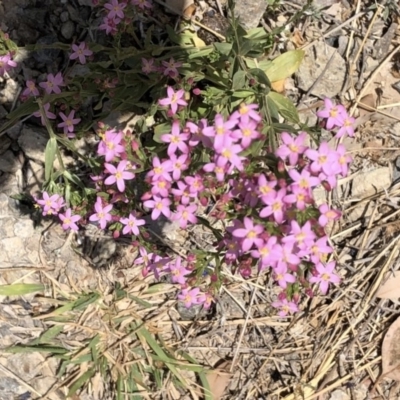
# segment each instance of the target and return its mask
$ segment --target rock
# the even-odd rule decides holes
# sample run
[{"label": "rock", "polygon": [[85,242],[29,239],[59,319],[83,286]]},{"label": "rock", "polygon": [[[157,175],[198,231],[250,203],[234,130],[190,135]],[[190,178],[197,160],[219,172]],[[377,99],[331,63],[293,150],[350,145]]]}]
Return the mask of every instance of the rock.
[{"label": "rock", "polygon": [[74,64],[71,69],[69,73],[69,77],[72,78],[78,76],[82,77],[85,76],[89,75],[90,71],[90,68],[86,65],[78,64]]},{"label": "rock", "polygon": [[5,85],[0,91],[0,104],[13,103],[17,96],[18,96],[19,90],[19,85],[17,81],[13,79],[10,78],[5,81]]},{"label": "rock", "polygon": [[68,21],[69,17],[69,15],[67,11],[63,11],[60,15],[60,19],[62,23],[63,21],[63,23]]},{"label": "rock", "polygon": [[40,128],[33,128],[29,126],[25,125],[22,130],[20,135],[18,139],[18,143],[21,148],[26,156],[26,157],[39,163],[45,163],[45,150],[48,139],[47,133],[44,129]]},{"label": "rock", "polygon": [[352,192],[351,194],[352,198],[360,200],[377,193],[385,189],[389,188],[392,182],[391,176],[391,172],[389,167],[381,167],[374,170],[364,172],[359,174],[354,177],[352,184]]},{"label": "rock", "polygon": [[[226,37],[227,32],[229,28],[229,22],[227,18],[218,13],[216,13],[212,10],[204,15],[201,21],[202,24],[216,32]],[[201,39],[208,45],[213,43],[219,41],[219,38],[210,32],[204,29],[199,29],[197,33],[199,38]]]},{"label": "rock", "polygon": [[91,7],[95,6],[93,4],[93,0],[78,0],[79,5],[84,6]]},{"label": "rock", "polygon": [[8,257],[9,261],[12,263],[21,263],[26,262],[30,263],[30,261],[26,254],[25,249],[24,243],[22,239],[18,237],[10,237],[1,239],[1,241],[5,251],[5,253]]},{"label": "rock", "polygon": [[338,389],[334,391],[330,394],[329,400],[350,400],[350,398],[345,391]]},{"label": "rock", "polygon": [[24,23],[20,23],[16,31],[17,33],[18,39],[18,43],[20,46],[28,44],[35,44],[39,36],[39,32],[35,29],[28,25]]},{"label": "rock", "polygon": [[34,235],[35,232],[33,220],[29,219],[22,219],[18,220],[14,225],[14,235],[20,238],[28,238]]},{"label": "rock", "polygon": [[33,195],[37,195],[41,190],[42,184],[45,178],[45,169],[42,164],[38,164],[31,160],[27,161],[26,176],[26,189],[29,193]]},{"label": "rock", "polygon": [[75,24],[71,21],[67,21],[61,25],[61,33],[64,38],[68,40],[70,40],[73,36],[75,32]]},{"label": "rock", "polygon": [[[43,49],[33,52],[32,55],[38,63],[51,64],[54,62],[60,53],[60,49]],[[50,45],[58,41],[57,35],[53,34],[49,34],[38,39],[37,44],[40,45],[40,44],[45,45]]]},{"label": "rock", "polygon": [[20,135],[23,124],[21,121],[19,122],[18,122],[13,126],[6,131],[7,136],[14,141],[18,139],[19,135]]},{"label": "rock", "polygon": [[0,171],[10,173],[14,173],[22,167],[18,159],[14,154],[12,151],[8,150],[3,154],[1,155],[0,160]]},{"label": "rock", "polygon": [[[11,144],[11,141],[9,137],[5,135],[1,136],[0,137],[0,155],[4,154],[7,151]],[[0,160],[1,162],[1,158]],[[0,169],[1,171],[1,167]]]},{"label": "rock", "polygon": [[323,42],[318,42],[306,51],[305,56],[296,75],[298,82],[298,87],[304,91],[308,91],[320,76],[323,73],[317,84],[312,89],[311,94],[320,98],[336,96],[341,90],[346,78],[347,71],[345,62],[336,49],[327,45]]},{"label": "rock", "polygon": [[8,115],[8,113],[6,109],[2,106],[0,104],[0,119],[2,119]]},{"label": "rock", "polygon": [[239,19],[241,25],[247,30],[255,28],[259,25],[261,19],[267,7],[267,2],[264,0],[236,0],[234,4],[234,12],[235,16]]}]

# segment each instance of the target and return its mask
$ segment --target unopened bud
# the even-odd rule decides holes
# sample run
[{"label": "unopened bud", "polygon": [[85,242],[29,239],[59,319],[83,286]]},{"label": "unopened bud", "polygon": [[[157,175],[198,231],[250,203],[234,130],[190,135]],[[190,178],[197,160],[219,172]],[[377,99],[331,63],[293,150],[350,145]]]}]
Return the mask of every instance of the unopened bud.
[{"label": "unopened bud", "polygon": [[150,200],[153,196],[151,192],[147,192],[145,193],[141,196],[141,200],[143,201]]},{"label": "unopened bud", "polygon": [[331,186],[328,182],[324,180],[324,181],[321,182],[322,187],[323,186],[326,191],[330,192],[332,190]]},{"label": "unopened bud", "polygon": [[201,197],[199,201],[200,201],[200,204],[204,207],[206,207],[208,204],[208,198],[206,197]]},{"label": "unopened bud", "polygon": [[198,88],[194,88],[193,90],[193,94],[197,96],[201,94],[201,90]]},{"label": "unopened bud", "polygon": [[120,231],[116,230],[113,232],[113,238],[116,239],[120,237]]},{"label": "unopened bud", "polygon": [[284,162],[281,160],[279,160],[278,163],[277,168],[280,173],[286,172],[284,171],[286,170]]}]

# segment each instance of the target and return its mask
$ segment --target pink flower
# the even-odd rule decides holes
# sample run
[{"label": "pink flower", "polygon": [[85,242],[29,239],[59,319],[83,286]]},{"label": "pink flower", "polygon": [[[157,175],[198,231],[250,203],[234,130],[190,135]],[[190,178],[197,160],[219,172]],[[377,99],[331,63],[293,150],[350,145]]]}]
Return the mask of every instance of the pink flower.
[{"label": "pink flower", "polygon": [[71,110],[68,116],[66,116],[63,112],[59,112],[59,115],[63,120],[64,121],[56,126],[64,129],[64,134],[66,134],[70,137],[75,135],[73,134],[74,126],[74,125],[78,124],[81,120],[80,118],[74,118],[75,110]]},{"label": "pink flower", "polygon": [[113,160],[116,156],[119,157],[125,152],[125,147],[121,143],[123,136],[123,132],[117,132],[113,130],[107,130],[98,146],[97,154],[105,156],[105,161],[109,162]]},{"label": "pink flower", "polygon": [[102,23],[99,27],[99,29],[107,31],[106,32],[106,34],[108,34],[115,35],[117,32],[117,26],[121,21],[121,19],[117,18],[113,19],[113,18],[112,18],[107,17],[103,18],[103,25]]},{"label": "pink flower", "polygon": [[305,209],[307,204],[311,204],[312,202],[313,201],[309,190],[301,188],[301,187],[295,184],[291,184],[288,188],[288,190],[289,194],[284,197],[283,200],[286,204],[295,204],[297,209],[301,210],[302,211]]},{"label": "pink flower", "polygon": [[82,216],[76,215],[72,215],[72,211],[69,207],[65,212],[64,214],[59,213],[61,214],[58,215],[62,222],[62,228],[65,230],[70,229],[74,231],[78,231],[78,227],[75,223],[80,220]]},{"label": "pink flower", "polygon": [[348,173],[349,165],[352,161],[352,160],[351,156],[347,155],[345,146],[343,144],[339,144],[336,150],[337,156],[337,160],[336,160],[339,165],[340,172],[344,178],[345,177],[346,177]]},{"label": "pink flower", "polygon": [[161,140],[165,143],[169,143],[168,150],[168,154],[171,158],[176,152],[178,148],[182,153],[186,154],[190,151],[185,141],[189,140],[189,133],[180,133],[179,121],[175,120],[172,125],[171,132],[170,134],[165,134],[161,136]]},{"label": "pink flower", "polygon": [[291,274],[290,275],[287,271],[287,266],[284,264],[280,264],[273,269],[274,271],[274,278],[278,283],[281,288],[286,289],[287,285],[287,283],[292,283],[296,282],[296,278]]},{"label": "pink flower", "polygon": [[163,99],[160,99],[159,102],[160,105],[165,106],[169,105],[171,106],[171,110],[173,114],[177,114],[176,113],[178,109],[178,105],[186,106],[187,102],[183,99],[185,93],[183,89],[177,90],[179,91],[174,92],[173,88],[169,86],[167,89],[167,93],[168,97]]},{"label": "pink flower", "polygon": [[69,59],[74,60],[78,58],[81,64],[85,64],[86,62],[86,57],[90,56],[94,53],[91,50],[86,47],[86,43],[85,42],[81,42],[78,47],[76,44],[72,44],[72,48],[73,52],[70,56]]},{"label": "pink flower", "polygon": [[[50,108],[50,103],[47,103],[43,105],[43,106],[45,113],[45,114],[48,119],[56,119],[56,115],[49,110]],[[42,118],[41,119],[42,126],[43,125],[45,125],[45,120],[40,111],[36,111],[38,112],[33,113],[33,116]]]},{"label": "pink flower", "polygon": [[310,189],[320,184],[320,179],[311,175],[309,171],[307,169],[303,169],[300,174],[296,169],[291,169],[288,173],[296,185],[297,184],[300,188],[305,189]]},{"label": "pink flower", "polygon": [[288,314],[291,313],[295,313],[299,311],[298,307],[294,302],[290,301],[290,302],[286,299],[282,299],[284,300],[279,300],[271,303],[273,304],[270,304],[275,308],[279,308],[280,310],[278,314],[280,317],[284,317]]},{"label": "pink flower", "polygon": [[338,220],[341,216],[341,212],[336,210],[330,209],[328,205],[326,204],[321,204],[323,205],[319,206],[320,216],[318,220],[319,224],[323,227],[324,227],[331,221]]},{"label": "pink flower", "polygon": [[318,173],[322,170],[325,174],[330,175],[337,173],[334,168],[335,167],[334,162],[336,158],[336,154],[329,146],[327,142],[322,142],[317,150],[311,149],[307,149],[305,154],[308,158],[313,161],[310,165],[310,169],[314,174]]},{"label": "pink flower", "polygon": [[39,83],[40,87],[44,88],[47,94],[51,94],[53,92],[60,95],[61,91],[60,86],[65,86],[61,72],[58,72],[55,77],[52,73],[47,75],[47,80],[48,81]]},{"label": "pink flower", "polygon": [[241,103],[239,107],[239,110],[234,112],[229,119],[234,120],[240,120],[240,122],[247,123],[251,119],[257,122],[261,122],[261,118],[260,114],[255,110],[259,109],[257,104],[250,104],[246,105],[245,103]]},{"label": "pink flower", "polygon": [[156,220],[162,213],[166,218],[170,218],[171,213],[170,209],[171,201],[167,198],[161,198],[157,196],[153,196],[153,200],[148,200],[144,202],[143,203],[144,206],[148,208],[153,209],[151,216],[152,220]]},{"label": "pink flower", "polygon": [[277,180],[268,180],[264,174],[260,174],[258,178],[257,185],[257,189],[259,196],[260,197],[262,201],[264,201],[269,198],[274,198],[276,195],[276,191],[274,190],[277,184]]},{"label": "pink flower", "polygon": [[216,177],[219,182],[224,182],[225,178],[225,175],[227,171],[227,166],[223,167],[220,167],[218,166],[214,163],[208,163],[203,166],[203,170],[206,172],[214,172],[214,173]]},{"label": "pink flower", "polygon": [[189,189],[191,193],[197,193],[202,191],[203,189],[204,191],[204,186],[202,177],[200,175],[196,174],[195,176],[186,176],[184,179],[185,183],[189,185]]},{"label": "pink flower", "polygon": [[[214,121],[214,126],[205,127],[202,131],[203,135],[209,137],[214,138],[214,149],[218,152],[220,152],[220,149],[223,148],[225,143],[228,138],[228,144],[233,143],[230,137],[232,131],[230,130],[236,126],[236,121],[232,120],[225,121],[221,114],[216,114]],[[240,146],[241,150],[244,149]]]},{"label": "pink flower", "polygon": [[151,9],[153,6],[150,1],[146,0],[132,0],[131,3],[132,5],[137,6],[141,9],[144,10],[146,8]]},{"label": "pink flower", "polygon": [[304,146],[305,139],[307,138],[307,133],[303,132],[294,139],[290,134],[286,132],[281,132],[281,139],[283,143],[276,151],[276,155],[284,160],[289,159],[289,165],[294,166],[297,164],[300,155],[304,153],[306,146]]},{"label": "pink flower", "polygon": [[250,120],[246,123],[240,121],[238,125],[239,129],[233,131],[231,135],[231,137],[235,138],[236,139],[240,139],[241,141],[240,145],[241,145],[243,149],[249,147],[252,141],[260,137],[260,133],[257,130],[257,123],[254,121]]},{"label": "pink flower", "polygon": [[177,62],[172,58],[168,61],[162,61],[162,64],[165,68],[163,72],[164,75],[173,78],[177,77],[179,74],[178,68],[182,66],[182,64],[181,62]]},{"label": "pink flower", "polygon": [[167,270],[171,275],[171,280],[173,283],[177,283],[183,285],[187,282],[185,277],[189,274],[190,274],[190,270],[189,270],[182,265],[182,262],[181,257],[178,256],[173,264],[171,263],[170,262],[169,267]]},{"label": "pink flower", "polygon": [[46,192],[43,192],[43,197],[42,199],[38,199],[37,198],[36,203],[42,206],[43,210],[43,215],[53,215],[57,213],[59,209],[60,204],[58,203],[59,199],[61,199],[63,203],[63,199],[60,195],[56,194],[49,196],[48,192],[44,191]]},{"label": "pink flower", "polygon": [[118,0],[110,0],[110,2],[104,4],[104,8],[109,9],[108,18],[114,18],[118,17],[122,19],[124,18],[124,14],[123,10],[126,6],[127,4],[123,2],[119,3]]},{"label": "pink flower", "polygon": [[182,181],[178,181],[177,184],[178,188],[171,189],[171,193],[175,196],[179,198],[180,198],[180,203],[184,205],[187,205],[190,201],[190,199],[196,197],[196,193],[192,193],[189,189],[189,185],[188,185]]},{"label": "pink flower", "polygon": [[330,130],[336,126],[340,126],[341,122],[341,116],[346,114],[346,109],[341,105],[334,105],[329,98],[324,98],[325,108],[321,110],[316,113],[318,117],[323,118],[327,118],[326,125],[326,129]]},{"label": "pink flower", "polygon": [[193,224],[197,223],[197,219],[195,215],[193,214],[195,213],[197,209],[197,205],[193,204],[187,206],[181,204],[177,206],[177,211],[175,215],[173,216],[173,220],[178,221],[181,229],[186,229],[187,227],[188,222],[191,222]]},{"label": "pink flower", "polygon": [[154,258],[154,254],[152,253],[148,253],[146,249],[144,247],[140,246],[139,249],[139,253],[141,257],[138,257],[134,262],[135,265],[141,264],[145,264],[146,267]]},{"label": "pink flower", "polygon": [[128,218],[122,218],[121,217],[120,222],[125,225],[122,232],[125,235],[131,233],[134,235],[138,236],[140,232],[138,227],[146,224],[144,219],[137,219],[137,218],[134,214],[130,213]]},{"label": "pink flower", "polygon": [[329,283],[339,284],[340,280],[340,277],[332,272],[335,268],[336,264],[333,260],[325,266],[320,263],[316,265],[316,271],[317,275],[309,278],[309,283],[319,283],[319,287],[323,295],[327,294],[329,287]]},{"label": "pink flower", "polygon": [[261,218],[265,218],[273,214],[275,221],[279,224],[283,223],[284,218],[285,205],[283,199],[287,193],[285,189],[281,189],[275,193],[273,197],[262,199],[267,206],[262,209],[259,214]]},{"label": "pink flower", "polygon": [[171,160],[166,160],[162,162],[160,160],[158,157],[154,157],[152,161],[153,167],[153,169],[147,173],[146,177],[151,178],[152,182],[154,182],[161,178],[162,178],[168,181],[172,181],[171,177],[170,172],[172,172],[173,168]]},{"label": "pink flower", "polygon": [[4,74],[17,66],[17,64],[16,62],[12,60],[12,58],[10,54],[6,54],[1,56],[0,57],[0,76],[3,76]]},{"label": "pink flower", "polygon": [[257,250],[252,250],[251,255],[252,257],[259,260],[259,270],[261,271],[270,266],[275,267],[277,260],[274,255],[273,251],[277,243],[277,237],[273,236],[266,241],[263,241],[262,245],[257,246]]},{"label": "pink flower", "polygon": [[177,296],[179,300],[183,301],[184,305],[188,308],[192,305],[194,305],[199,304],[199,300],[198,297],[200,292],[200,288],[194,288],[192,289],[183,289],[178,296]]},{"label": "pink flower", "polygon": [[294,247],[292,243],[286,243],[282,246],[278,245],[276,245],[272,253],[273,256],[278,260],[277,265],[277,266],[284,265],[288,267],[298,266],[300,263],[300,259],[293,251]]},{"label": "pink flower", "polygon": [[134,173],[127,171],[126,169],[128,165],[128,160],[123,160],[119,162],[117,167],[108,163],[103,164],[107,170],[111,175],[105,179],[104,184],[109,185],[116,183],[119,191],[124,193],[125,189],[125,180],[129,180],[134,179],[135,176]]},{"label": "pink flower", "polygon": [[96,213],[91,215],[89,218],[90,221],[98,221],[102,230],[106,229],[107,222],[112,220],[112,216],[110,213],[111,209],[112,211],[113,206],[112,204],[106,205],[108,206],[103,207],[101,197],[97,197],[97,199],[94,207],[96,212]]},{"label": "pink flower", "polygon": [[243,239],[242,246],[242,250],[245,252],[251,249],[255,245],[258,247],[263,244],[263,240],[260,236],[264,231],[264,227],[261,225],[254,225],[253,219],[244,216],[244,227],[233,230],[232,235],[233,237]]},{"label": "pink flower", "polygon": [[22,95],[23,96],[39,96],[39,91],[36,86],[35,82],[30,80],[27,80],[26,83],[26,87],[23,92]]},{"label": "pink flower", "polygon": [[328,240],[328,236],[324,236],[320,238],[311,246],[309,253],[311,261],[315,264],[317,264],[322,261],[325,261],[327,255],[333,252],[333,249],[327,244]]},{"label": "pink flower", "polygon": [[171,184],[172,183],[168,181],[161,177],[156,181],[152,182],[151,193],[154,197],[154,195],[159,195],[162,197],[168,197],[170,192]]},{"label": "pink flower", "polygon": [[337,119],[337,125],[339,128],[335,135],[335,138],[340,138],[344,136],[346,134],[350,137],[354,137],[355,133],[354,132],[354,125],[355,119],[347,115],[347,113],[343,112]]},{"label": "pink flower", "polygon": [[291,223],[291,227],[290,234],[282,239],[282,243],[289,243],[296,244],[298,248],[302,250],[305,248],[309,248],[314,242],[316,235],[312,230],[310,221],[308,221],[301,227],[298,222],[292,219]]},{"label": "pink flower", "polygon": [[240,145],[234,144],[231,139],[227,138],[220,146],[215,146],[215,149],[218,154],[216,161],[217,166],[221,167],[225,167],[228,162],[232,167],[236,167],[239,171],[243,171],[243,165],[242,163],[245,158],[238,154],[244,150]]},{"label": "pink flower", "polygon": [[172,164],[172,176],[175,181],[179,180],[181,176],[182,171],[186,170],[188,167],[187,160],[188,162],[188,156],[187,154],[183,154],[178,157],[174,154],[170,156],[170,160]]},{"label": "pink flower", "polygon": [[155,63],[155,59],[154,58],[148,59],[142,58],[142,72],[146,74],[148,74],[152,72],[156,72],[157,70],[157,68],[154,63]]}]

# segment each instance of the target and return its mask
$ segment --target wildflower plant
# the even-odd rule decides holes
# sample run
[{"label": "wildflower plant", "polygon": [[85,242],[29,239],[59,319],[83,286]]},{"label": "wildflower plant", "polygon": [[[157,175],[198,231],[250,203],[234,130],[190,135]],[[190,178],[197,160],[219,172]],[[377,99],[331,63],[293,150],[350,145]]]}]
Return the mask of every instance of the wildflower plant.
[{"label": "wildflower plant", "polygon": [[[223,267],[246,279],[261,275],[274,283],[277,292],[271,304],[280,318],[301,311],[303,300],[318,293],[324,295],[340,281],[325,228],[340,217],[340,212],[315,202],[313,190],[320,185],[330,192],[336,187],[338,178],[347,176],[351,159],[343,145],[332,147],[328,142],[318,142],[318,128],[301,123],[294,105],[282,95],[271,90],[271,81],[280,80],[293,73],[304,55],[299,49],[270,62],[259,58],[273,46],[273,32],[267,35],[261,27],[247,32],[233,19],[225,42],[207,46],[185,25],[180,36],[167,25],[168,45],[161,45],[151,28],[141,40],[132,32],[131,21],[138,15],[152,14],[153,3],[149,0],[126,1],[95,2],[103,22],[98,26],[109,38],[109,46],[86,42],[55,46],[67,52],[71,63],[84,64],[88,72],[83,76],[71,76],[63,71],[50,72],[43,82],[27,81],[19,108],[10,114],[3,131],[23,117],[38,117],[49,133],[43,193],[33,199],[43,216],[57,218],[63,229],[77,231],[90,222],[117,238],[124,236],[131,240],[138,253],[135,265],[141,265],[143,276],[153,275],[156,281],[164,277],[176,286],[176,298],[187,307],[195,305],[210,309],[224,282]],[[203,225],[214,237],[213,250],[195,249],[179,256],[151,242],[146,216],[156,221],[162,218],[175,222],[184,230]],[[343,106],[325,98],[324,106],[317,114],[326,128],[337,138],[354,135],[354,122]],[[133,111],[139,116],[132,131],[105,125],[101,104],[106,100],[110,101],[112,110]],[[17,65],[13,60],[14,45],[3,34],[0,41],[5,53],[0,58],[0,74],[8,73]],[[85,178],[67,170],[62,163],[62,149],[72,152],[90,173]],[[75,140],[94,133],[99,141],[91,156],[84,156],[76,151]],[[88,98],[94,99],[95,117],[89,117],[83,101]],[[137,45],[124,47],[123,35],[130,35]],[[60,166],[58,170],[53,169],[56,157]],[[284,69],[289,60],[294,67]]]}]

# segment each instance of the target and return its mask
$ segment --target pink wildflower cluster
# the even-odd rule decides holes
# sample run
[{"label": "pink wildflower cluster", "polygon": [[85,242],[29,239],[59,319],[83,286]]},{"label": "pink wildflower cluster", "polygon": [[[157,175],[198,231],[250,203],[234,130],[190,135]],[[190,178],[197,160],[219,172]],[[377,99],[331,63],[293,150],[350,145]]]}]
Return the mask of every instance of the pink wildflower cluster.
[{"label": "pink wildflower cluster", "polygon": [[3,76],[8,72],[14,68],[17,67],[17,63],[12,59],[12,56],[9,52],[8,54],[2,55],[0,55],[0,76]]},{"label": "pink wildflower cluster", "polygon": [[63,230],[67,230],[70,229],[74,231],[78,231],[78,227],[76,223],[81,219],[81,216],[72,214],[71,208],[64,209],[64,213],[59,212],[64,208],[66,204],[64,198],[57,194],[49,195],[49,193],[45,191],[43,194],[42,199],[36,199],[36,203],[41,207],[43,216],[58,216],[61,222]]},{"label": "pink wildflower cluster", "polygon": [[162,257],[153,253],[148,253],[144,247],[139,247],[139,257],[135,260],[134,264],[139,265],[144,265],[143,272],[144,276],[147,276],[149,272],[152,272],[157,280],[160,279],[161,275],[169,275],[171,282],[180,285],[181,289],[177,297],[188,308],[194,305],[200,305],[207,309],[209,309],[213,301],[213,296],[207,292],[202,292],[200,288],[198,287],[191,288],[188,284],[188,279],[191,274],[194,267],[195,256],[190,254],[187,260],[185,260],[178,256],[173,260],[169,257]]},{"label": "pink wildflower cluster", "polygon": [[[124,22],[126,26],[131,22],[131,18],[128,18],[127,15],[131,14],[135,11],[145,11],[151,9],[153,6],[151,0],[131,0],[130,3],[126,0],[110,0],[104,4],[104,10],[107,15],[103,19],[103,23],[99,27],[100,29],[105,31],[106,34],[115,35],[118,31],[119,26],[123,25]],[[136,8],[131,10],[130,5]],[[96,0],[94,5],[97,5],[98,1]]]},{"label": "pink wildflower cluster", "polygon": [[[326,294],[331,283],[337,284],[340,278],[334,272],[335,262],[325,263],[332,250],[324,230],[325,225],[340,218],[340,213],[324,204],[316,207],[313,197],[313,189],[321,184],[330,191],[336,186],[338,177],[346,177],[351,160],[342,144],[335,150],[323,141],[316,150],[306,144],[307,133],[301,133],[295,137],[285,131],[281,136],[282,144],[275,153],[279,160],[277,172],[246,173],[246,166],[250,163],[242,154],[254,141],[261,138],[261,118],[255,104],[243,105],[227,119],[217,113],[211,126],[204,119],[198,123],[188,122],[182,130],[178,121],[173,121],[171,132],[160,137],[167,146],[168,158],[153,157],[153,168],[145,175],[151,189],[143,197],[143,205],[151,210],[152,219],[158,219],[161,215],[173,221],[178,221],[182,229],[197,222],[196,215],[200,207],[208,205],[206,183],[213,182],[215,187],[229,181],[229,192],[222,196],[218,205],[220,218],[228,216],[223,210],[233,205],[240,215],[243,209],[246,216],[234,219],[220,245],[226,263],[238,268],[244,277],[251,275],[251,266],[256,266],[259,271],[270,270],[273,278],[282,291],[272,306],[279,308],[279,315],[283,316],[298,310],[299,293],[302,288],[312,296],[311,284],[318,284],[321,294]],[[207,149],[211,160],[194,173],[190,172],[191,154],[200,147]],[[189,299],[192,294],[185,286],[185,295]],[[188,300],[186,304],[197,304]]]},{"label": "pink wildflower cluster", "polygon": [[[21,98],[25,100],[30,97],[37,97],[43,94],[53,94],[51,93],[59,94],[62,92],[61,88],[65,86],[64,80],[60,71],[55,75],[51,73],[47,75],[46,81],[40,82],[38,88],[33,80],[26,80],[26,87],[22,93]],[[67,135],[67,137],[71,138],[75,137],[75,126],[82,120],[75,117],[75,110],[72,109],[67,116],[63,111],[58,112],[58,116],[63,121],[56,126],[63,129],[63,133]],[[50,120],[56,119],[57,117],[50,109],[50,103],[45,103],[43,106],[46,117]],[[39,110],[33,114],[33,116],[41,118],[42,125],[45,125],[45,121]],[[40,87],[43,93],[40,93],[39,89]]]},{"label": "pink wildflower cluster", "polygon": [[349,116],[344,106],[340,105],[335,105],[331,99],[327,98],[324,100],[325,108],[317,112],[318,117],[326,119],[325,125],[327,130],[331,130],[335,128],[339,128],[336,133],[335,138],[340,138],[346,135],[346,134],[351,137],[354,137],[354,125],[355,119]]}]

